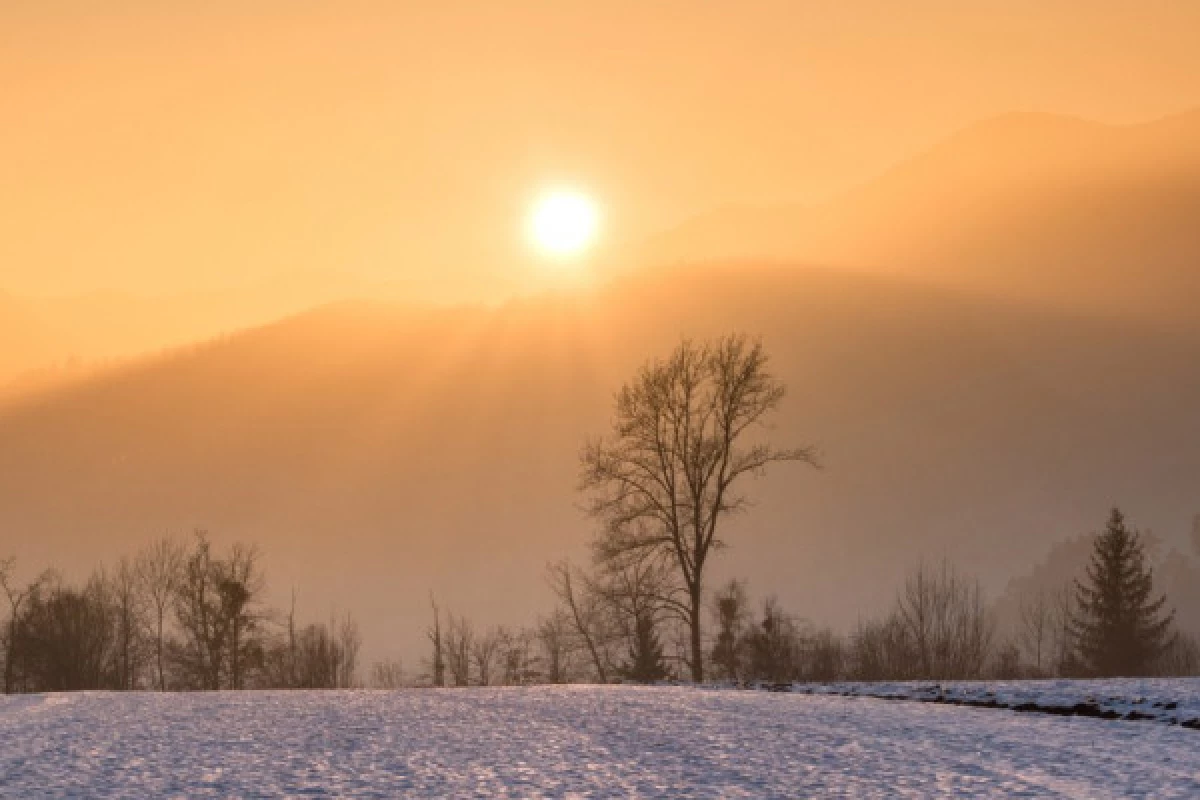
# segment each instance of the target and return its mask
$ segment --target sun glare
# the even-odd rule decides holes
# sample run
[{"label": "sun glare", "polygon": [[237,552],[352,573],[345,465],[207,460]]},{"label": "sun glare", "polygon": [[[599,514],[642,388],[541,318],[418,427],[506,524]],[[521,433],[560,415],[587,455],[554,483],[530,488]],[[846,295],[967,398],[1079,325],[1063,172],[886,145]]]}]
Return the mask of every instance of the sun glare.
[{"label": "sun glare", "polygon": [[599,211],[593,200],[583,193],[573,190],[554,190],[544,194],[537,199],[529,214],[528,231],[533,244],[541,251],[552,256],[570,256],[579,254],[586,250],[595,239],[599,223]]}]

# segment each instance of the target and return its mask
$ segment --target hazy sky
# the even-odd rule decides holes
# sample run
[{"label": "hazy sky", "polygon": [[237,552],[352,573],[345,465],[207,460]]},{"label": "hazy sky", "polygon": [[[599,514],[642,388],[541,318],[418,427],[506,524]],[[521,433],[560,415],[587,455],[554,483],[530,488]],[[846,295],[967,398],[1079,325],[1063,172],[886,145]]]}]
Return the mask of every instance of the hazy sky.
[{"label": "hazy sky", "polygon": [[7,0],[0,11],[0,290],[50,295],[108,288],[152,293],[247,283],[292,270],[335,270],[460,297],[492,296],[536,281],[542,269],[520,235],[523,209],[541,186],[564,181],[586,188],[604,204],[607,242],[633,239],[724,203],[805,202],[836,192],[977,119],[1013,110],[1045,110],[1112,122],[1137,122],[1200,105],[1200,2],[924,0],[917,2],[787,2],[506,0],[502,2],[219,2]]}]

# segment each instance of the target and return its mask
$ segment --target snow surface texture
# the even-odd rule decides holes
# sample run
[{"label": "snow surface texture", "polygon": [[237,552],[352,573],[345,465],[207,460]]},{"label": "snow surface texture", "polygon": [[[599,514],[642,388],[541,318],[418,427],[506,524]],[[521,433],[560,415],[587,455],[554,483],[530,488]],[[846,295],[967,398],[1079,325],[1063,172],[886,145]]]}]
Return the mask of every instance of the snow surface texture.
[{"label": "snow surface texture", "polygon": [[0,698],[0,797],[335,796],[398,797],[1069,797],[1073,798],[1200,797],[1200,734],[1180,727],[849,697],[664,687],[540,687],[509,689],[228,693],[168,695],[92,693]]},{"label": "snow surface texture", "polygon": [[771,687],[783,691],[931,702],[1067,715],[1093,716],[1110,719],[1145,720],[1200,729],[1200,678],[1172,679],[1049,680],[1029,681],[894,682],[807,684],[788,684]]}]

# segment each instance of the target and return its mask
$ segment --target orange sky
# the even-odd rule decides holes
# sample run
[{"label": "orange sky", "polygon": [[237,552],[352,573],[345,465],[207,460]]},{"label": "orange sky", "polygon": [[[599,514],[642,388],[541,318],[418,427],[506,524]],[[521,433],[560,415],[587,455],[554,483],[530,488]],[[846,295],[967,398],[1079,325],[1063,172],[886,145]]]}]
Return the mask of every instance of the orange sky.
[{"label": "orange sky", "polygon": [[0,15],[0,291],[58,295],[105,288],[153,293],[233,286],[296,270],[326,270],[413,286],[422,295],[453,298],[494,297],[532,284],[543,269],[522,238],[521,220],[527,203],[543,184],[564,180],[588,187],[604,203],[608,249],[725,203],[767,204],[818,199],[851,185],[974,120],[1012,110],[1046,110],[1118,123],[1148,119],[1200,105],[1200,3],[1178,2],[1053,1],[787,2],[506,0],[502,2],[311,2],[169,3],[162,0],[8,0]]}]

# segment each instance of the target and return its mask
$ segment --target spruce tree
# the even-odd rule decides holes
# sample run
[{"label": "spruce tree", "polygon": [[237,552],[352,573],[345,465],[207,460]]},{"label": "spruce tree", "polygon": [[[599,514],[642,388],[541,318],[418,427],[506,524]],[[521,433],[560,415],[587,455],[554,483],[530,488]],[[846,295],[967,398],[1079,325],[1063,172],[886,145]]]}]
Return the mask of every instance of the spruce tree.
[{"label": "spruce tree", "polygon": [[1171,643],[1174,612],[1163,613],[1166,595],[1153,599],[1153,572],[1145,563],[1144,545],[1138,532],[1126,527],[1123,513],[1114,508],[1105,530],[1096,539],[1085,582],[1076,581],[1077,613],[1074,624],[1080,657],[1089,672],[1099,677],[1143,675]]},{"label": "spruce tree", "polygon": [[630,645],[629,660],[620,671],[624,678],[641,683],[650,683],[665,679],[667,675],[661,642],[658,635],[656,621],[650,613],[635,614],[633,635]]}]

